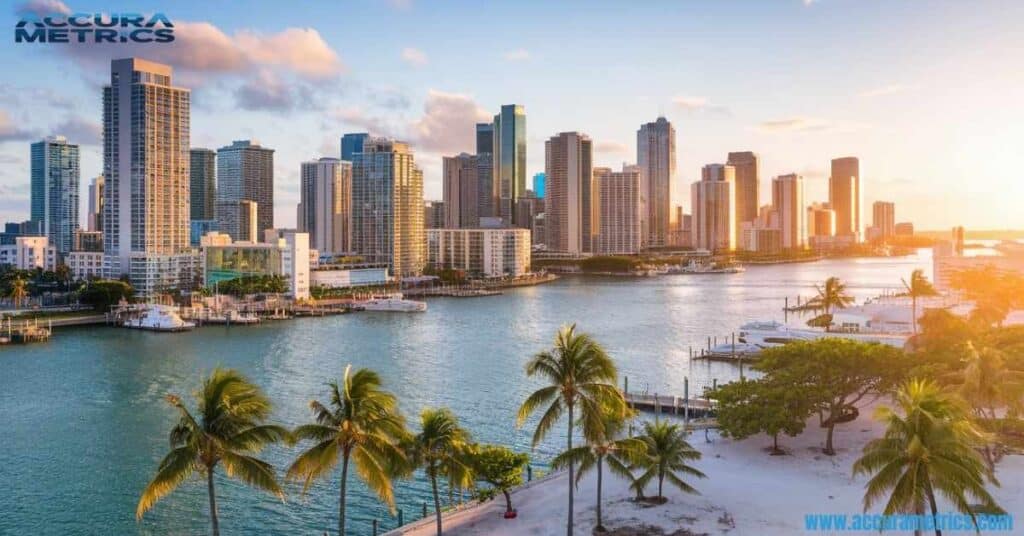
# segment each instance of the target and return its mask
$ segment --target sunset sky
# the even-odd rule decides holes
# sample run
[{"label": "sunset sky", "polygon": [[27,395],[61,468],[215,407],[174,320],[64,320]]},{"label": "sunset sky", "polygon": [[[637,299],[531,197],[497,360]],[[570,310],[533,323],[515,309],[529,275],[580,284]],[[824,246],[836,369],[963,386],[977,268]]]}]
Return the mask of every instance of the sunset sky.
[{"label": "sunset sky", "polygon": [[[26,220],[29,200],[29,142],[59,133],[82,145],[82,188],[100,171],[101,86],[109,80],[109,59],[134,55],[173,65],[176,85],[192,88],[192,146],[214,148],[252,137],[275,150],[276,226],[294,226],[300,161],[336,155],[341,133],[366,130],[411,141],[425,174],[427,198],[440,198],[440,156],[473,150],[473,123],[493,115],[504,102],[526,106],[529,175],[544,169],[543,140],[561,131],[584,131],[595,140],[596,163],[616,166],[635,161],[635,135],[640,124],[665,114],[677,130],[678,166],[672,201],[689,209],[689,186],[704,164],[724,161],[728,151],[752,150],[762,155],[762,202],[767,202],[769,177],[794,171],[805,176],[808,202],[827,199],[827,170],[830,157],[860,156],[865,205],[879,199],[896,201],[897,221],[913,221],[919,229],[940,229],[960,224],[973,228],[1024,228],[1024,175],[1024,1],[901,1],[849,0],[602,2],[366,0],[331,2],[250,2],[237,11],[224,2],[36,2],[6,2],[3,14],[9,34],[0,50],[0,220]],[[164,12],[177,26],[173,45],[14,44],[13,28],[23,10],[91,12]]]}]

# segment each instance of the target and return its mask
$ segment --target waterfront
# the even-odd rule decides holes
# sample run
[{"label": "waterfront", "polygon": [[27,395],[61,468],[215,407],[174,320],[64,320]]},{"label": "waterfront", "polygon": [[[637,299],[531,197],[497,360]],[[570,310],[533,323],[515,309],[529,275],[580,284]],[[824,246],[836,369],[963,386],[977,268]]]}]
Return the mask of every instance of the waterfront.
[{"label": "waterfront", "polygon": [[[449,405],[480,441],[499,442],[527,451],[531,429],[514,430],[514,411],[533,386],[523,375],[523,365],[531,354],[548,345],[559,324],[574,321],[606,345],[635,390],[681,394],[684,375],[696,386],[734,378],[737,369],[727,363],[688,363],[688,347],[701,347],[707,335],[726,335],[747,320],[782,319],[783,296],[812,295],[812,286],[835,274],[859,300],[896,289],[915,267],[932,273],[927,253],[920,257],[829,260],[812,263],[750,267],[745,273],[717,276],[681,275],[642,279],[567,277],[549,284],[506,291],[502,296],[431,299],[428,313],[411,315],[367,313],[267,323],[254,327],[207,327],[183,334],[158,334],[111,328],[71,328],[58,331],[48,344],[0,349],[0,415],[6,434],[0,457],[8,490],[0,499],[0,533],[73,534],[111,533],[116,534],[194,534],[208,530],[205,488],[198,482],[186,484],[158,505],[140,524],[133,517],[137,497],[168,447],[166,436],[175,416],[161,398],[168,392],[189,395],[203,373],[219,364],[239,369],[263,387],[276,403],[275,420],[290,426],[307,420],[309,398],[324,398],[326,381],[339,378],[346,363],[377,369],[411,421],[425,405]],[[337,515],[337,479],[316,484],[305,498],[294,485],[286,503],[223,478],[217,481],[223,533],[319,533],[331,527]],[[350,490],[350,530],[365,534],[374,516],[388,529],[396,523],[360,483]],[[421,482],[399,482],[396,495],[408,521],[417,517],[428,490]],[[533,456],[540,466],[565,440],[560,426]],[[297,450],[275,446],[265,457],[279,468],[290,462]]]}]

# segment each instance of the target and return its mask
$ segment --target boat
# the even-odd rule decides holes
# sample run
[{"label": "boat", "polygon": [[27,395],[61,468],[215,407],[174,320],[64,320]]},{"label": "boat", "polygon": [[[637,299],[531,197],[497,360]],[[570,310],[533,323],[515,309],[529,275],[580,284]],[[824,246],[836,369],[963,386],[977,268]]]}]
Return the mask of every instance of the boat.
[{"label": "boat", "polygon": [[253,313],[241,313],[235,310],[229,310],[224,313],[219,315],[208,315],[205,322],[211,324],[219,324],[232,325],[236,324],[245,325],[257,324],[262,320]]},{"label": "boat", "polygon": [[688,264],[672,268],[666,273],[685,274],[732,274],[744,272],[745,270],[742,266],[730,264],[726,265],[719,265],[713,262],[702,263],[692,259]]},{"label": "boat", "polygon": [[408,312],[425,312],[428,305],[424,302],[406,299],[400,294],[393,294],[387,296],[375,297],[361,304],[362,309],[366,311]]},{"label": "boat", "polygon": [[194,323],[184,321],[171,306],[158,304],[149,304],[143,308],[138,316],[124,321],[123,325],[130,328],[162,332],[175,332],[191,330],[195,327]]},{"label": "boat", "polygon": [[824,338],[842,338],[864,342],[871,342],[884,344],[898,348],[903,348],[908,338],[908,335],[885,332],[870,332],[843,330],[831,330],[803,328],[793,328],[772,320],[771,322],[752,322],[742,325],[737,336],[737,342],[755,345],[765,349],[797,341],[811,341]]}]

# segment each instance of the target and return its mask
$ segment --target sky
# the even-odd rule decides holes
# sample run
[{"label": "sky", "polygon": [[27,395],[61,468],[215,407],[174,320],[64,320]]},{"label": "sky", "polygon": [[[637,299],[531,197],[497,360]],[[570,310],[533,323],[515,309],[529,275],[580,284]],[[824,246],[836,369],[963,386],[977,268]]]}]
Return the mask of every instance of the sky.
[{"label": "sky", "polygon": [[[705,164],[723,162],[730,151],[755,150],[762,160],[762,204],[770,201],[770,176],[796,172],[805,178],[805,202],[827,200],[828,165],[831,157],[860,156],[866,223],[874,200],[895,201],[897,221],[913,221],[918,229],[945,229],[957,224],[976,229],[1024,228],[1024,166],[1024,1],[753,0],[749,1],[498,1],[354,0],[292,3],[262,2],[231,3],[181,0],[112,2],[4,1],[0,13],[10,33],[0,48],[0,221],[27,219],[29,210],[29,144],[49,135],[64,135],[81,146],[83,216],[88,180],[101,172],[102,86],[109,81],[109,60],[133,55],[172,65],[175,85],[192,89],[191,146],[217,148],[239,139],[255,139],[275,150],[275,226],[294,226],[300,162],[337,155],[342,133],[368,131],[409,141],[424,172],[427,200],[441,197],[441,156],[474,151],[474,123],[493,116],[502,104],[523,104],[527,113],[528,177],[544,169],[544,140],[563,131],[583,131],[595,141],[595,164],[617,167],[636,161],[636,130],[662,114],[676,126],[677,167],[672,200],[689,212],[689,187]],[[176,24],[174,44],[123,45],[14,43],[14,27],[23,12],[162,12]]]}]

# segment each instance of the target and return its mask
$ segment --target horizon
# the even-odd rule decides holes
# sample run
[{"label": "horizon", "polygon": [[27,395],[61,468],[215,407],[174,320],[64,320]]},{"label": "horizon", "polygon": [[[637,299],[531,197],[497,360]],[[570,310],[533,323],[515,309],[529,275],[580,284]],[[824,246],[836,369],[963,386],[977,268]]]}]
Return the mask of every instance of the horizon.
[{"label": "horizon", "polygon": [[[109,60],[130,55],[171,65],[175,84],[193,90],[191,146],[214,149],[249,138],[275,150],[275,227],[294,227],[300,162],[337,155],[341,134],[365,131],[409,141],[424,175],[426,199],[440,199],[441,157],[472,151],[474,123],[494,116],[502,104],[522,104],[527,112],[527,177],[544,170],[543,141],[559,132],[579,131],[595,140],[595,165],[613,167],[636,160],[636,129],[663,114],[676,128],[678,161],[671,201],[690,213],[689,187],[705,164],[725,161],[727,152],[752,150],[762,158],[762,205],[772,177],[793,172],[805,177],[807,202],[827,200],[827,169],[830,158],[856,155],[861,161],[865,223],[875,200],[895,201],[897,221],[910,221],[923,232],[961,225],[970,230],[1022,229],[1024,216],[1014,208],[1024,188],[1012,175],[1017,140],[1024,138],[1024,110],[1009,105],[1024,74],[1001,66],[998,58],[1023,46],[1014,24],[1024,13],[1022,4],[938,2],[922,9],[876,2],[806,1],[678,4],[657,2],[620,12],[589,3],[491,5],[451,2],[439,8],[407,0],[318,6],[321,14],[303,15],[263,2],[237,14],[196,2],[180,2],[171,7],[147,0],[132,7],[142,13],[163,12],[174,22],[177,40],[173,45],[111,45],[9,44],[0,55],[18,79],[0,83],[0,215],[6,222],[28,219],[29,143],[60,134],[81,146],[82,205],[90,179],[102,172],[100,87],[109,81]],[[22,12],[43,10],[100,11],[95,3],[36,0],[14,4],[6,15],[12,29]],[[567,16],[579,21],[572,29],[557,23]]]}]

